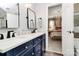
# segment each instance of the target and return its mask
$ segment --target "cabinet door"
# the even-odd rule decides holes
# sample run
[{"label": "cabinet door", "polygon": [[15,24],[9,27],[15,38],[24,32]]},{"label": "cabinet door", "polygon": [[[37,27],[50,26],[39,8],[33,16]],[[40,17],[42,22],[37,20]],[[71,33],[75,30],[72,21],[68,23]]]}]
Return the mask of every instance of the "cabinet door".
[{"label": "cabinet door", "polygon": [[44,55],[45,49],[46,48],[45,45],[45,39],[43,39],[42,42],[42,55]]},{"label": "cabinet door", "polygon": [[39,43],[34,47],[34,50],[35,56],[41,56],[42,54],[42,50],[41,41],[37,42]]},{"label": "cabinet door", "polygon": [[34,48],[30,49],[21,55],[24,56],[34,56],[34,52],[33,49]]},{"label": "cabinet door", "polygon": [[24,50],[26,45],[24,44],[22,45],[21,45],[7,52],[7,56],[15,56],[23,50]]},{"label": "cabinet door", "polygon": [[14,49],[11,50],[7,52],[6,53],[7,56],[14,56]]},{"label": "cabinet door", "polygon": [[40,37],[38,37],[34,39],[34,45],[35,45],[39,42],[41,41]]},{"label": "cabinet door", "polygon": [[[20,46],[16,48],[15,47],[14,54],[19,56],[20,55],[24,53],[24,50],[26,52],[28,50],[32,47],[33,47],[33,41],[32,40],[28,42],[27,42],[21,46]],[[17,53],[16,54],[16,52],[17,52]]]},{"label": "cabinet door", "polygon": [[45,34],[42,36],[42,55],[44,55],[46,47],[46,45]]}]

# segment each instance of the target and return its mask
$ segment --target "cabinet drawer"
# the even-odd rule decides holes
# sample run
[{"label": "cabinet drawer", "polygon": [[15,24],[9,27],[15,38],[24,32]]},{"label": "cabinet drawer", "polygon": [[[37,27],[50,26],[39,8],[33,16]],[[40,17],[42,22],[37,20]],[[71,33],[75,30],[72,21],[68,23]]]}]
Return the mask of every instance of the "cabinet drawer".
[{"label": "cabinet drawer", "polygon": [[33,56],[34,54],[33,47],[29,48],[31,49],[26,50],[22,53],[18,56]]},{"label": "cabinet drawer", "polygon": [[25,45],[26,46],[24,43],[23,45],[21,45],[7,52],[7,56],[15,56],[20,52],[25,49]]},{"label": "cabinet drawer", "polygon": [[[25,44],[14,49],[14,54],[16,55],[20,53],[21,52],[26,49],[26,42]],[[28,50],[28,47],[27,48]]]},{"label": "cabinet drawer", "polygon": [[26,48],[17,54],[16,56],[24,56],[27,52],[33,48],[33,46],[28,47],[30,48]]},{"label": "cabinet drawer", "polygon": [[34,47],[35,56],[40,56],[42,54],[42,50],[41,41]]},{"label": "cabinet drawer", "polygon": [[34,47],[35,48],[35,52],[39,51],[40,49],[41,51],[41,45],[40,44]]},{"label": "cabinet drawer", "polygon": [[41,56],[42,55],[42,51],[37,51],[36,53],[35,51],[35,56]]},{"label": "cabinet drawer", "polygon": [[40,38],[36,38],[35,40],[34,38],[34,45],[41,41],[41,39]]},{"label": "cabinet drawer", "polygon": [[7,55],[10,56],[15,56],[19,55],[24,52],[24,51],[30,49],[28,48],[33,47],[33,41],[28,41],[30,42],[27,42],[11,50],[7,52]]},{"label": "cabinet drawer", "polygon": [[29,48],[33,47],[33,40],[30,40],[32,41],[26,42],[25,48],[29,49]]},{"label": "cabinet drawer", "polygon": [[31,50],[30,50],[26,52],[25,53],[23,56],[34,56],[34,52],[32,48]]},{"label": "cabinet drawer", "polygon": [[[15,49],[14,51],[15,55],[20,55],[20,54],[25,52],[32,47],[33,47],[33,41],[28,41],[30,42],[26,42],[23,47],[23,44],[21,48],[21,46],[16,48]],[[17,53],[16,54],[16,52],[17,52]]]}]

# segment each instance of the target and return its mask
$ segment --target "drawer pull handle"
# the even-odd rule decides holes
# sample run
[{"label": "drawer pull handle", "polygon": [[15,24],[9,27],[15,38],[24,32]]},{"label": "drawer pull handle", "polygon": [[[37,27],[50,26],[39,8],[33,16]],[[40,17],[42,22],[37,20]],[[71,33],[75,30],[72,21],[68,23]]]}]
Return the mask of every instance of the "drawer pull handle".
[{"label": "drawer pull handle", "polygon": [[34,55],[34,53],[31,54]]},{"label": "drawer pull handle", "polygon": [[25,48],[27,49],[29,47],[26,46]]}]

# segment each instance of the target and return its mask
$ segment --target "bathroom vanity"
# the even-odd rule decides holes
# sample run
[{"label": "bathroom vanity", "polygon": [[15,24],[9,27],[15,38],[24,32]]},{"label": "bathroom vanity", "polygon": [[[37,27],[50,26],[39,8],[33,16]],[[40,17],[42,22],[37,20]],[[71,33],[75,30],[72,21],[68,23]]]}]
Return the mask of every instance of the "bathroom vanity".
[{"label": "bathroom vanity", "polygon": [[8,39],[0,40],[0,56],[40,56],[44,55],[46,46],[44,45],[46,45],[45,41],[46,37],[45,39],[45,33],[32,33],[34,34],[29,34],[23,35],[13,38]]}]

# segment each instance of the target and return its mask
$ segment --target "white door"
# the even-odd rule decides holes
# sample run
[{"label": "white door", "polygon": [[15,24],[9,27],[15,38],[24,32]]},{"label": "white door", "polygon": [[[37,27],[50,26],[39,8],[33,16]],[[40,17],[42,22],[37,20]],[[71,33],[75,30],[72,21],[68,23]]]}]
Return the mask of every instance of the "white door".
[{"label": "white door", "polygon": [[74,54],[74,34],[72,32],[74,29],[74,9],[73,5],[75,4],[71,3],[65,3],[63,4],[62,5],[62,51],[65,56],[73,56]]}]

